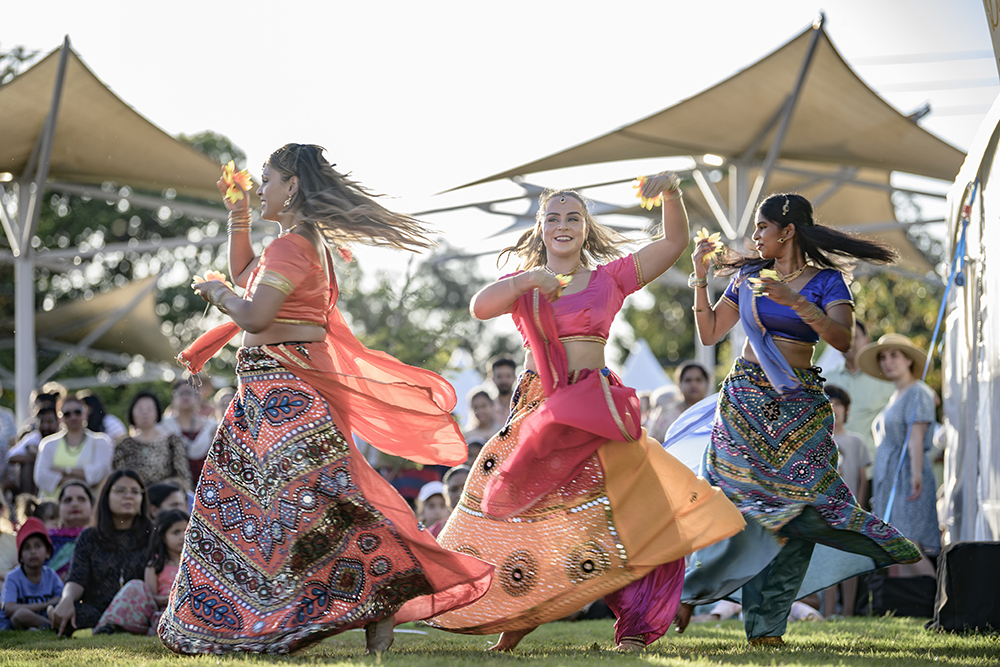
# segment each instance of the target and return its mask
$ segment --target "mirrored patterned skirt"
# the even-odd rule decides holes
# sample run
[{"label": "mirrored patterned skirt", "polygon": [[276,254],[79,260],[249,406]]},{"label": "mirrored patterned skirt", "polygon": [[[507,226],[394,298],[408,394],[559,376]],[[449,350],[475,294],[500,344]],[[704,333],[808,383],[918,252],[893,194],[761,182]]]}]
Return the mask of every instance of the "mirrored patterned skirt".
[{"label": "mirrored patterned skirt", "polygon": [[[664,451],[661,445],[645,436],[634,442],[608,442],[601,446],[572,483],[551,492],[529,510],[502,521],[483,514],[481,504],[484,486],[517,446],[522,423],[545,399],[539,376],[529,370],[522,375],[512,400],[512,412],[504,428],[485,445],[470,472],[461,500],[437,539],[444,547],[481,558],[497,567],[489,592],[470,606],[432,618],[428,624],[445,630],[473,634],[487,634],[532,628],[575,612],[588,603],[632,584],[662,565],[676,561],[691,552],[741,531],[745,523],[723,494]],[[655,605],[661,601],[649,599],[642,604]]]},{"label": "mirrored patterned skirt", "polygon": [[166,646],[177,652],[190,654],[231,652],[287,653],[341,631],[362,626],[395,614],[397,623],[421,619],[467,604],[482,595],[490,583],[492,567],[469,556],[445,551],[420,526],[406,502],[368,464],[339,426],[335,409],[320,393],[282,366],[262,347],[240,348],[237,363],[239,390],[216,436],[197,489],[178,574],[157,632]]}]

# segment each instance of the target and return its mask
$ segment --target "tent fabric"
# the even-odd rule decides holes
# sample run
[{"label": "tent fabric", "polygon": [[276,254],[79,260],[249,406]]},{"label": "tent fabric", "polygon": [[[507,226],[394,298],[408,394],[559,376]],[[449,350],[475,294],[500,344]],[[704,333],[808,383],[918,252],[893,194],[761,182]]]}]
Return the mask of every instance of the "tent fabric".
[{"label": "tent fabric", "polygon": [[1000,136],[1000,102],[998,98],[982,124],[948,197],[951,251],[954,255],[962,225],[960,214],[968,191],[978,179],[979,185],[967,229],[963,285],[952,286],[953,296],[949,301],[942,363],[945,439],[945,522],[944,543],[1000,541],[1000,368],[1000,269],[987,267],[986,258],[1000,253],[1000,237],[990,225],[996,226],[1000,213],[1000,158],[997,147]]},{"label": "tent fabric", "polygon": [[[822,26],[808,29],[761,60],[711,88],[666,109],[597,138],[539,160],[475,181],[468,186],[526,174],[582,165],[632,159],[713,154],[735,159],[741,157],[775,118],[793,89],[814,30],[821,30],[812,63],[781,149],[782,158],[819,163],[844,164],[888,171],[898,171],[951,181],[962,164],[963,152],[926,131],[884,101],[857,76],[836,49]],[[774,137],[773,127],[749,158],[763,160]]]},{"label": "tent fabric", "polygon": [[[215,184],[220,174],[220,166],[210,158],[164,132],[123,102],[92,73],[74,51],[70,48],[51,157],[50,178],[54,180],[98,185],[108,181],[138,189],[158,192],[171,187],[180,195],[218,202],[219,194]],[[0,88],[0,171],[10,172],[17,178],[25,171],[50,109],[61,49],[56,50]]]},{"label": "tent fabric", "polygon": [[[50,311],[35,313],[35,330],[37,338],[55,340],[68,344],[76,344],[124,306],[130,303],[157,279],[153,276],[96,295],[88,300],[78,299],[57,306]],[[155,311],[157,291],[151,288],[143,298],[107,331],[89,346],[93,349],[132,355],[142,355],[147,361],[175,363],[176,351],[161,330],[161,320]],[[0,331],[4,335],[12,335],[15,323],[11,320],[0,325]]]}]

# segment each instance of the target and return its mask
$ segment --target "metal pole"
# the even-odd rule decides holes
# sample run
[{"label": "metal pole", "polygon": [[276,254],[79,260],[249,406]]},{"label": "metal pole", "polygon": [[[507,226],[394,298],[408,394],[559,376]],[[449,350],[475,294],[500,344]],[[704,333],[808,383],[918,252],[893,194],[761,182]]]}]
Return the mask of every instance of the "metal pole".
[{"label": "metal pole", "polygon": [[33,250],[30,243],[38,222],[51,160],[51,155],[57,119],[70,48],[68,35],[62,47],[50,109],[44,128],[37,172],[33,182],[35,191],[28,193],[24,187],[19,193],[18,206],[29,195],[25,214],[21,219],[21,252],[15,262],[15,358],[16,388],[15,403],[17,419],[23,423],[29,416],[29,395],[35,387],[37,368],[34,328],[35,295]]},{"label": "metal pole", "polygon": [[803,87],[822,33],[826,15],[821,14],[814,26],[814,33],[811,38],[793,89],[786,101],[781,120],[750,195],[738,228],[738,233],[741,237],[746,231],[757,202],[766,186],[771,170],[779,155],[792,117]]}]

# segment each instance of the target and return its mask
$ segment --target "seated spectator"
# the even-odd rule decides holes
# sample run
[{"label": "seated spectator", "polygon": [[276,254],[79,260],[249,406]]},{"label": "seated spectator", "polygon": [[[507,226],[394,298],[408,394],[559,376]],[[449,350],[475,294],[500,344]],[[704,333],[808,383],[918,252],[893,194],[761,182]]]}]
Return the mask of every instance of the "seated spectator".
[{"label": "seated spectator", "polygon": [[115,416],[107,413],[101,399],[90,391],[84,391],[79,394],[88,409],[87,428],[94,432],[104,432],[114,442],[127,435],[128,431],[122,420]]},{"label": "seated spectator", "polygon": [[70,574],[58,604],[48,610],[51,626],[61,636],[78,629],[94,627],[114,597],[127,581],[143,577],[152,523],[148,520],[144,485],[139,474],[131,470],[114,470],[103,485],[98,501],[93,525],[83,531],[77,539]]},{"label": "seated spectator", "polygon": [[48,530],[58,525],[58,518],[59,512],[57,503],[47,500],[43,500],[29,494],[21,494],[15,498],[15,506],[18,524],[22,524],[29,518],[37,518],[43,522]]},{"label": "seated spectator", "polygon": [[485,446],[485,441],[476,439],[467,439],[468,456],[466,463],[470,468],[474,468],[475,462],[484,446]]},{"label": "seated spectator", "polygon": [[[416,515],[419,521],[426,527],[438,525],[443,528],[443,522],[448,518],[448,512],[444,498],[445,488],[443,483],[439,481],[433,481],[424,485],[419,491],[416,502]],[[429,531],[436,538],[437,534]]]},{"label": "seated spectator", "polygon": [[657,396],[658,400],[656,405],[651,408],[650,421],[647,431],[651,437],[659,442],[663,441],[665,435],[670,426],[683,412],[705,398],[708,394],[709,386],[709,374],[706,368],[693,360],[680,364],[675,374],[675,381],[681,396],[675,397],[671,401],[665,400],[663,396]]},{"label": "seated spectator", "polygon": [[8,466],[3,485],[5,490],[9,490],[15,495],[23,493],[33,494],[37,492],[33,477],[35,463],[37,457],[39,444],[44,437],[57,433],[60,427],[57,409],[54,405],[43,404],[35,414],[32,429],[26,433],[8,453]]},{"label": "seated spectator", "polygon": [[45,613],[46,608],[58,602],[63,590],[63,583],[55,572],[44,564],[52,555],[53,548],[44,524],[36,518],[28,518],[17,533],[17,548],[19,564],[5,579],[0,597],[3,606],[0,612],[0,629],[48,629],[51,625]]},{"label": "seated spectator", "polygon": [[205,417],[200,414],[202,406],[201,395],[197,389],[184,380],[178,379],[173,384],[168,416],[161,419],[160,428],[166,433],[179,437],[184,444],[192,480],[189,484],[189,488],[194,488],[199,477],[209,450],[217,430],[217,423],[213,418]]},{"label": "seated spectator", "polygon": [[447,512],[445,516],[436,523],[428,527],[428,531],[436,538],[440,533],[451,514],[460,503],[466,480],[470,471],[469,466],[463,464],[449,469],[445,474],[442,481],[444,488],[444,499]]},{"label": "seated spectator", "polygon": [[0,586],[7,574],[18,565],[18,555],[16,543],[16,531],[10,519],[13,516],[7,503],[0,498],[0,543]]},{"label": "seated spectator", "polygon": [[[0,480],[6,476],[7,452],[17,443],[17,426],[15,416],[12,410],[8,408],[0,406]],[[0,383],[0,396],[3,392],[3,387]]]},{"label": "seated spectator", "polygon": [[132,433],[118,442],[114,449],[113,466],[117,469],[135,470],[146,483],[153,484],[170,479],[177,479],[188,489],[193,488],[191,470],[185,445],[180,437],[161,428],[162,409],[158,398],[152,392],[142,391],[135,395],[130,404],[127,416]]},{"label": "seated spectator", "polygon": [[72,480],[61,487],[58,495],[59,523],[57,527],[49,529],[49,536],[53,545],[53,555],[46,564],[56,572],[64,582],[69,574],[75,543],[81,532],[90,524],[94,501],[93,493],[87,484],[79,480]]},{"label": "seated spectator", "polygon": [[168,510],[179,510],[188,511],[188,498],[187,493],[179,484],[169,481],[152,484],[148,489],[149,518],[154,522],[159,513]]},{"label": "seated spectator", "polygon": [[52,498],[60,486],[73,479],[84,481],[93,488],[97,486],[110,471],[114,446],[107,435],[90,431],[84,427],[86,416],[86,405],[76,395],[68,395],[62,401],[59,407],[63,428],[60,432],[43,438],[40,442],[34,470],[34,481],[40,493]]},{"label": "seated spectator", "polygon": [[484,442],[488,441],[503,425],[496,417],[495,404],[493,400],[484,389],[473,390],[469,399],[470,411],[470,417],[466,426],[463,430],[463,434],[466,440],[480,440]]}]

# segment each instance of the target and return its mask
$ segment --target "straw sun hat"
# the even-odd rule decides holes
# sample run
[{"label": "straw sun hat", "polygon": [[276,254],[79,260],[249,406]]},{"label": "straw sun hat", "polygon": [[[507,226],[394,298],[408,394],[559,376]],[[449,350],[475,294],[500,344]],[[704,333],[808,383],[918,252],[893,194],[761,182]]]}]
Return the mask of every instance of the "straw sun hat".
[{"label": "straw sun hat", "polygon": [[915,378],[920,379],[927,360],[927,355],[925,351],[913,344],[909,338],[901,334],[890,333],[884,335],[875,343],[871,343],[860,350],[857,355],[857,365],[865,373],[878,379],[889,380],[883,374],[878,361],[879,352],[888,349],[896,349],[913,361],[912,373]]}]

